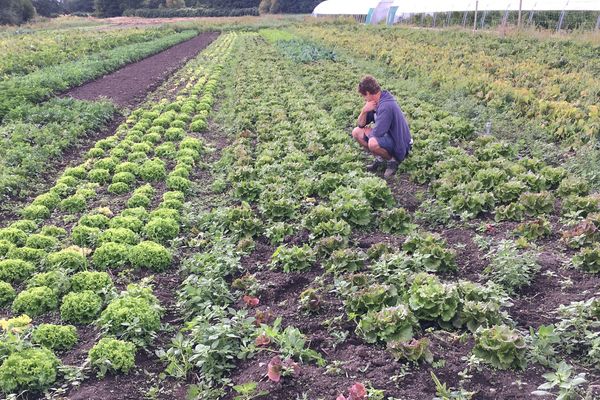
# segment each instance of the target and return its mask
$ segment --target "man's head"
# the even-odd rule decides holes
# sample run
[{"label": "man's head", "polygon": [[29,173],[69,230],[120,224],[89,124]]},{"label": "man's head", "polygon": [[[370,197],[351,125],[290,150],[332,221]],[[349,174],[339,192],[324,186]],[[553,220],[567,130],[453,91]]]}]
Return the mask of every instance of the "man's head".
[{"label": "man's head", "polygon": [[364,97],[366,101],[378,101],[381,89],[375,78],[372,76],[368,75],[363,77],[361,81],[358,86],[358,92]]}]

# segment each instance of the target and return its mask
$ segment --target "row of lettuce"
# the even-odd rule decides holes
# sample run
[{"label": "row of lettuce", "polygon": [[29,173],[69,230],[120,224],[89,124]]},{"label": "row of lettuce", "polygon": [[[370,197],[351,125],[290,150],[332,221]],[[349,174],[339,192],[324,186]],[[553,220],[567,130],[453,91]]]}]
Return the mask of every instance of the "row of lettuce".
[{"label": "row of lettuce", "polygon": [[[79,166],[68,168],[48,192],[39,196],[22,211],[23,218],[0,230],[2,257],[0,264],[3,306],[10,305],[14,317],[3,321],[0,387],[4,393],[46,390],[56,381],[60,362],[53,352],[65,352],[77,344],[77,330],[92,324],[101,329],[102,338],[89,352],[90,365],[103,377],[108,371],[128,372],[133,366],[137,350],[150,345],[160,328],[163,309],[155,296],[149,278],[130,285],[119,294],[111,276],[126,267],[158,274],[173,267],[174,238],[179,235],[183,205],[192,183],[188,178],[206,150],[203,141],[187,133],[206,130],[208,113],[212,105],[222,61],[234,37],[229,35],[220,38],[197,58],[190,62],[167,82],[168,86],[181,85],[177,98],[154,101],[134,111],[112,136],[99,141],[86,155],[86,161]],[[31,318],[55,314],[60,311],[60,320],[74,325],[32,324]]]},{"label": "row of lettuce", "polygon": [[[79,85],[193,37],[198,33],[194,30],[178,31],[168,28],[141,30],[126,30],[109,33],[104,37],[99,33],[70,31],[48,35],[35,34],[31,47],[38,51],[18,51],[19,40],[3,38],[3,45],[7,47],[6,68],[7,75],[0,82],[0,129],[2,133],[0,141],[0,196],[5,199],[22,198],[32,190],[31,183],[39,182],[43,177],[47,164],[56,160],[89,133],[100,130],[114,115],[116,108],[108,101],[88,102],[50,97],[58,93]],[[22,74],[15,73],[17,66],[21,66],[28,71]],[[74,41],[66,45],[61,42],[70,36],[74,36]]]}]

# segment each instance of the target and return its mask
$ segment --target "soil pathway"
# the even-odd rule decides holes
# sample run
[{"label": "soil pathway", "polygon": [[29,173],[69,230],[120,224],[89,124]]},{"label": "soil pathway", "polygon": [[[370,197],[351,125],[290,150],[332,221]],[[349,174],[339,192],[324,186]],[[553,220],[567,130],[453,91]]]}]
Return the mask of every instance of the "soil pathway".
[{"label": "soil pathway", "polygon": [[146,94],[154,89],[188,60],[196,55],[218,37],[219,33],[215,32],[209,32],[198,35],[194,38],[176,45],[166,50],[137,62],[130,64],[119,70],[76,88],[70,90],[62,95],[84,100],[96,100],[103,97],[109,99],[119,106],[132,108],[144,100]]}]

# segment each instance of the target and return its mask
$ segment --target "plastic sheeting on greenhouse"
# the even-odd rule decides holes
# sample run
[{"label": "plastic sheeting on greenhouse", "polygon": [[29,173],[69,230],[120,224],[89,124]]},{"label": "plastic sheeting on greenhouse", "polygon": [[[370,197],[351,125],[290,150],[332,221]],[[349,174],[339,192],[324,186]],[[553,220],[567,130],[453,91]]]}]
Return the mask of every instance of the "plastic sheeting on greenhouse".
[{"label": "plastic sheeting on greenhouse", "polygon": [[371,10],[375,9],[380,1],[378,0],[327,0],[317,5],[313,11],[313,16],[340,15],[368,15]]},{"label": "plastic sheeting on greenhouse", "polygon": [[[477,5],[475,0],[396,0],[392,3],[392,7],[397,7],[396,13],[424,13],[473,11],[477,8],[480,11],[518,11],[520,0],[479,0]],[[522,11],[600,11],[600,0],[522,0]]]}]

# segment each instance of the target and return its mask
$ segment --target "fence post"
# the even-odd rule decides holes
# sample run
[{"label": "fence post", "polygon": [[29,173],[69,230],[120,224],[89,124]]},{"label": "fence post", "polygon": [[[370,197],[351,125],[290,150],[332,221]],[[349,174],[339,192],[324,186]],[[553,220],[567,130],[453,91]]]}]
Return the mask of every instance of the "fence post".
[{"label": "fence post", "polygon": [[529,16],[528,24],[531,26],[533,21],[534,13],[533,9],[532,11],[531,9]]},{"label": "fence post", "polygon": [[437,14],[435,11],[433,14],[433,26],[435,29],[436,25]]},{"label": "fence post", "polygon": [[468,14],[468,11],[465,11],[463,16],[463,20],[462,25],[464,29],[466,27],[466,23]]},{"label": "fence post", "polygon": [[597,31],[600,30],[600,14],[599,14],[596,24],[595,30]]},{"label": "fence post", "polygon": [[562,28],[563,23],[566,12],[564,9],[561,13],[559,21],[557,25],[557,32],[560,32]]},{"label": "fence post", "polygon": [[484,11],[481,19],[481,29],[483,29],[484,28],[485,20],[487,16],[488,11]]},{"label": "fence post", "polygon": [[520,0],[519,4],[518,21],[518,27],[519,31],[521,29],[522,13],[522,0]]},{"label": "fence post", "polygon": [[504,14],[502,21],[502,28],[506,28],[508,18],[509,10],[507,9]]},{"label": "fence post", "polygon": [[473,31],[476,31],[477,29],[477,23],[478,5],[479,1],[477,0],[476,3],[475,13],[474,18],[474,22]]},{"label": "fence post", "polygon": [[[446,26],[450,26],[451,18],[451,12],[447,12],[446,25]],[[600,16],[599,19],[600,21]]]}]

